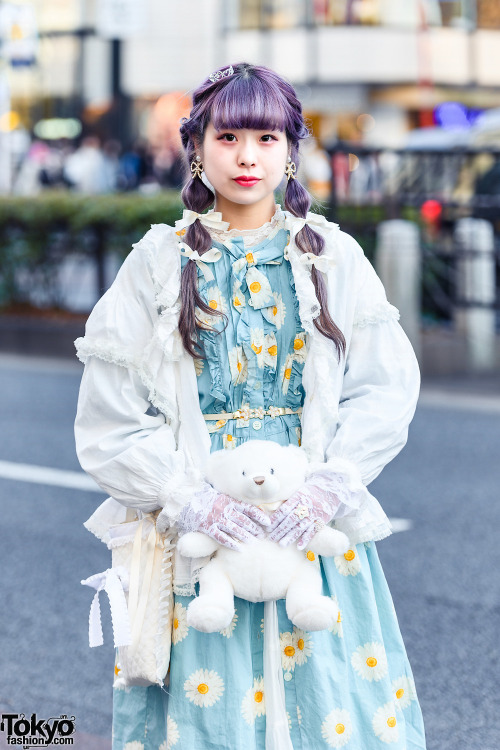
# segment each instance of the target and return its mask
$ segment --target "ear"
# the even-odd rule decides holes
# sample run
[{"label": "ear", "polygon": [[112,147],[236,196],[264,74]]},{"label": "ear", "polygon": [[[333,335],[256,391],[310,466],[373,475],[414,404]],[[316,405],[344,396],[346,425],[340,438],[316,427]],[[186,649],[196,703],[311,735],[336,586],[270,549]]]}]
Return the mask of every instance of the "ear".
[{"label": "ear", "polygon": [[228,456],[229,450],[223,449],[210,454],[205,465],[204,475],[206,480],[215,486],[216,481],[218,476],[220,478],[228,465]]}]

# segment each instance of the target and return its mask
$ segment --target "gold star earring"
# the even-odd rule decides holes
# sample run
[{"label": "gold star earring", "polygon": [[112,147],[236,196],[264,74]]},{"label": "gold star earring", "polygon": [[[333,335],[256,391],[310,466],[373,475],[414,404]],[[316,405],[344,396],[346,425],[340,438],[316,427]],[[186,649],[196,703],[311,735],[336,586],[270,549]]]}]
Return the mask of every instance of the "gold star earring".
[{"label": "gold star earring", "polygon": [[190,166],[192,179],[199,176],[200,180],[203,170],[203,165],[201,161],[201,158],[198,154],[195,159],[192,161]]},{"label": "gold star earring", "polygon": [[295,163],[291,160],[291,156],[288,156],[287,163],[285,169],[285,174],[287,177],[287,181],[290,181],[290,179],[296,179],[295,174],[297,170]]}]

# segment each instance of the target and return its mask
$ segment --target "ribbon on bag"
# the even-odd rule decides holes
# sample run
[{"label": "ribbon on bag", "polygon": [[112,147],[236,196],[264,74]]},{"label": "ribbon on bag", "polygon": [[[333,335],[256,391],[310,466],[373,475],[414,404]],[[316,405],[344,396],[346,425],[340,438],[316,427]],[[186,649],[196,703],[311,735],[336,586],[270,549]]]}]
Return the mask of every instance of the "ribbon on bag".
[{"label": "ribbon on bag", "polygon": [[128,646],[132,640],[129,617],[125,595],[128,585],[128,573],[124,567],[117,567],[108,569],[81,581],[81,585],[86,585],[96,590],[90,609],[89,620],[89,647],[96,647],[103,644],[103,637],[99,594],[103,589],[107,594],[109,599],[112,621],[115,647]]},{"label": "ribbon on bag", "polygon": [[[131,646],[136,645],[139,641],[144,621],[151,585],[156,555],[162,555],[162,550],[157,547],[161,542],[161,536],[157,530],[155,524],[147,513],[144,518],[140,521],[134,538],[129,587],[129,604],[128,608],[130,620],[132,624],[132,635]],[[145,521],[151,524],[151,529],[143,546],[143,525]],[[144,573],[140,582],[141,559],[144,553],[145,560]]]}]

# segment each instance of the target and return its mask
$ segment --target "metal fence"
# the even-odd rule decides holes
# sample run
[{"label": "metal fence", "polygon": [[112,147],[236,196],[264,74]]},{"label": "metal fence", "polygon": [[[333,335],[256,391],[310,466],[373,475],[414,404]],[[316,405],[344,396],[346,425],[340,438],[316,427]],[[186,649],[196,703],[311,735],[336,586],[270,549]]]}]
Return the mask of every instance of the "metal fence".
[{"label": "metal fence", "polygon": [[[500,310],[500,150],[391,150],[355,148],[351,145],[337,146],[330,153],[332,175],[329,217],[359,240],[368,256],[374,259],[377,227],[383,220],[403,218],[418,223],[421,231],[422,273],[422,300],[424,316],[437,320],[452,320],[457,308],[484,307]],[[468,217],[486,220],[493,228],[493,248],[486,250],[495,261],[495,296],[487,302],[479,296],[475,298],[463,287],[463,264],[485,260],[485,247],[475,242],[474,233],[465,243],[456,235],[460,220]]]}]

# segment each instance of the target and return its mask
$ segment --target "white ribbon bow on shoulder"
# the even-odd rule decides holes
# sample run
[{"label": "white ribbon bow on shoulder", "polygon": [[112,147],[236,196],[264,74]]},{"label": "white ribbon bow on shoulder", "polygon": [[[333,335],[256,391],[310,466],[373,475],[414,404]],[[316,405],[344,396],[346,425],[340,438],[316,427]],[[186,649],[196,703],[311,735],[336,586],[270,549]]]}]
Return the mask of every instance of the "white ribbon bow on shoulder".
[{"label": "white ribbon bow on shoulder", "polygon": [[204,253],[202,256],[196,251],[191,248],[184,242],[179,242],[180,254],[195,262],[202,272],[207,282],[214,280],[214,275],[212,271],[208,266],[207,263],[217,262],[222,256],[222,252],[217,248],[213,247]]},{"label": "white ribbon bow on shoulder", "polygon": [[221,212],[216,212],[212,211],[205,214],[199,213],[188,209],[184,209],[183,214],[183,218],[175,222],[175,227],[177,231],[179,231],[186,228],[192,224],[199,218],[200,223],[210,229],[220,229],[225,231],[229,229],[230,223],[222,220],[222,216]]}]

